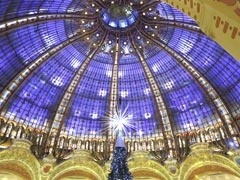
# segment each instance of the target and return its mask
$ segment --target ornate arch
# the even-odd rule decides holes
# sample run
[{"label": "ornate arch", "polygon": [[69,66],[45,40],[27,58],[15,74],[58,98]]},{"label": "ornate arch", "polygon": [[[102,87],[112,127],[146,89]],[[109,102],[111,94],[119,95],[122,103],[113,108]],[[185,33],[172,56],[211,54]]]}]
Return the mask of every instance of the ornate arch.
[{"label": "ornate arch", "polygon": [[51,174],[48,178],[48,180],[59,180],[62,178],[72,176],[80,176],[85,178],[97,180],[101,180],[106,179],[104,173],[103,169],[96,163],[91,159],[91,156],[89,151],[84,150],[80,150],[76,152],[73,155],[72,159],[70,159],[62,163],[54,168]]},{"label": "ornate arch", "polygon": [[221,173],[230,174],[236,176],[240,178],[240,170],[238,166],[231,160],[223,156],[216,154],[212,153],[210,148],[208,148],[207,144],[197,144],[191,147],[192,151],[192,152],[183,163],[181,166],[180,171],[180,179],[183,180],[191,180],[195,178],[195,176],[198,176],[204,173],[204,174],[209,173]]},{"label": "ornate arch", "polygon": [[189,172],[185,173],[184,179],[182,180],[193,180],[196,175],[209,174],[216,173],[220,173],[232,175],[240,178],[240,176],[238,172],[237,172],[233,169],[232,168],[222,164],[220,164],[216,162],[205,162],[207,163],[202,163],[202,164],[197,166],[190,169]]},{"label": "ornate arch", "polygon": [[144,179],[144,178],[148,179],[149,178],[157,180],[169,180],[173,178],[167,177],[166,177],[164,173],[160,173],[163,171],[161,170],[159,170],[152,167],[150,168],[151,167],[147,167],[139,168],[138,167],[130,170],[134,179],[140,177],[138,178]]},{"label": "ornate arch", "polygon": [[29,167],[25,164],[21,162],[14,160],[5,160],[0,162],[0,173],[6,173],[13,174],[26,180],[37,180],[35,176],[34,178],[34,174]]},{"label": "ornate arch", "polygon": [[40,180],[40,165],[36,158],[31,154],[30,150],[31,142],[30,142],[26,140],[15,140],[13,144],[13,148],[9,150],[5,150],[0,152],[0,172],[8,172],[17,175],[22,178],[28,180]]},{"label": "ornate arch", "polygon": [[148,155],[147,152],[133,152],[132,155],[133,160],[132,160],[128,162],[129,168],[134,178],[140,177],[143,178],[151,178],[161,180],[172,180],[172,178],[169,171],[167,171],[167,169],[159,163],[148,159]]}]

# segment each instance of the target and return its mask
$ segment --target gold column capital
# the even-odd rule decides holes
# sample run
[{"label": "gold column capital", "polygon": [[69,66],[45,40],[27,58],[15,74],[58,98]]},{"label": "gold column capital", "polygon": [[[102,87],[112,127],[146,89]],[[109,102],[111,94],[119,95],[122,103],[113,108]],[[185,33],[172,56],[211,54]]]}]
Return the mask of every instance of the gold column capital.
[{"label": "gold column capital", "polygon": [[20,149],[18,150],[22,149],[20,150],[24,149],[24,150],[29,152],[30,154],[31,152],[31,150],[30,149],[32,145],[32,142],[28,140],[24,139],[14,139],[13,141],[12,148],[15,149]]}]

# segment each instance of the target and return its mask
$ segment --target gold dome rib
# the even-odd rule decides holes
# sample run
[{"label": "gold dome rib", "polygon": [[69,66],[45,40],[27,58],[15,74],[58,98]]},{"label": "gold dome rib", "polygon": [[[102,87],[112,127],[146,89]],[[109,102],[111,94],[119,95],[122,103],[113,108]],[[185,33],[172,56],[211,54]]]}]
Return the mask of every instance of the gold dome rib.
[{"label": "gold dome rib", "polygon": [[[108,112],[109,116],[113,116],[114,110],[117,108],[118,104],[118,73],[119,63],[119,59],[120,51],[119,53],[120,45],[120,41],[119,36],[116,35],[116,42],[115,49],[114,62],[112,72],[111,86],[110,93],[110,99]],[[107,132],[107,139],[111,139],[115,137],[112,136],[112,133],[110,131],[110,125]]]},{"label": "gold dome rib", "polygon": [[67,89],[61,99],[60,104],[59,104],[53,121],[49,130],[48,135],[55,134],[55,141],[54,145],[56,146],[58,141],[59,136],[60,136],[66,113],[69,108],[70,103],[72,99],[72,97],[76,90],[78,85],[82,78],[84,74],[84,73],[92,60],[96,54],[102,46],[106,38],[107,34],[107,32],[104,32],[103,38],[96,49],[92,50],[83,62],[79,68]]},{"label": "gold dome rib", "polygon": [[92,15],[82,15],[71,13],[63,13],[59,14],[39,14],[26,16],[18,18],[16,18],[4,21],[5,22],[0,23],[0,33],[4,33],[24,26],[41,23],[49,21],[62,20],[81,19],[85,19],[92,20],[97,18],[98,17],[98,13],[96,13]]},{"label": "gold dome rib", "polygon": [[105,4],[107,3],[103,3],[102,0],[95,0],[95,1],[100,7],[104,8],[108,8],[109,7]]},{"label": "gold dome rib", "polygon": [[140,12],[144,11],[148,8],[158,4],[162,1],[159,0],[155,0],[148,2],[142,5],[140,5],[142,6],[138,8],[136,7],[135,9]]},{"label": "gold dome rib", "polygon": [[[135,43],[133,39],[132,33],[129,37],[131,43],[137,55],[145,74],[147,78],[148,83],[151,89],[154,99],[155,102],[157,106],[158,111],[157,109],[158,116],[159,118],[164,140],[165,140],[165,146],[171,149],[173,149],[174,146],[175,148],[175,141],[173,147],[171,143],[168,143],[168,138],[173,139],[174,135],[172,129],[172,128],[168,114],[168,112],[159,87],[157,83],[155,78],[151,72],[149,66],[143,56],[140,52]],[[167,127],[168,130],[167,131],[165,127]],[[164,122],[163,120],[164,117]]]},{"label": "gold dome rib", "polygon": [[147,20],[146,18],[142,18],[142,22],[143,22],[148,25],[162,25],[164,27],[173,27],[180,28],[186,30],[195,32],[203,34],[203,33],[198,25],[184,22],[179,21],[165,20],[154,20],[150,19],[152,20]]}]

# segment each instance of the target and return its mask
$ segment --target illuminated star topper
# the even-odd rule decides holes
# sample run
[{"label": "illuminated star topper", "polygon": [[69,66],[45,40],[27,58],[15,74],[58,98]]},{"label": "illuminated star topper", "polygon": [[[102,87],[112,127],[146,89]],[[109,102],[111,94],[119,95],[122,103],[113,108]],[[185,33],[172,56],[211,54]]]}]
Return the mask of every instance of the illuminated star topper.
[{"label": "illuminated star topper", "polygon": [[123,134],[127,135],[127,132],[135,129],[134,122],[135,115],[131,112],[128,109],[128,104],[124,110],[118,108],[114,109],[113,115],[109,113],[107,117],[104,117],[104,121],[107,123],[108,127],[106,129],[105,127],[105,131],[110,128],[112,133],[115,134],[116,134],[121,131]]}]

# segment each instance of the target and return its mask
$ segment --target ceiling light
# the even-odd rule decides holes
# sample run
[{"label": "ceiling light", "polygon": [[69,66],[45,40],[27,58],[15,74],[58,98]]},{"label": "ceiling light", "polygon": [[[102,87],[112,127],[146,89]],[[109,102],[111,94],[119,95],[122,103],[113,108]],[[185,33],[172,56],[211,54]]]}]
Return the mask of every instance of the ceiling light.
[{"label": "ceiling light", "polygon": [[149,119],[151,117],[151,113],[145,113],[144,115],[145,119]]},{"label": "ceiling light", "polygon": [[146,95],[149,95],[151,91],[151,89],[150,88],[146,88],[144,91],[145,96]]},{"label": "ceiling light", "polygon": [[52,77],[51,80],[52,84],[56,85],[57,86],[62,86],[63,85],[63,81],[62,77],[55,76],[57,77]]},{"label": "ceiling light", "polygon": [[128,91],[126,90],[122,90],[120,93],[121,97],[124,98],[128,96]]},{"label": "ceiling light", "polygon": [[89,115],[93,118],[91,119],[97,119],[98,118],[98,114],[97,113],[93,113]]},{"label": "ceiling light", "polygon": [[102,89],[99,91],[99,96],[105,97],[107,93],[107,91]]}]

